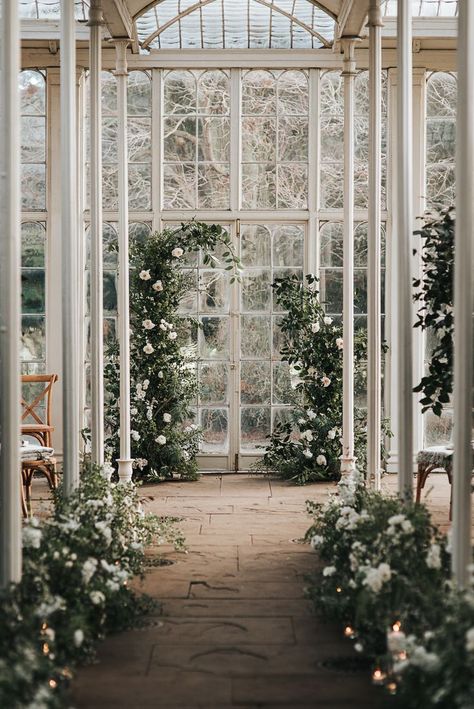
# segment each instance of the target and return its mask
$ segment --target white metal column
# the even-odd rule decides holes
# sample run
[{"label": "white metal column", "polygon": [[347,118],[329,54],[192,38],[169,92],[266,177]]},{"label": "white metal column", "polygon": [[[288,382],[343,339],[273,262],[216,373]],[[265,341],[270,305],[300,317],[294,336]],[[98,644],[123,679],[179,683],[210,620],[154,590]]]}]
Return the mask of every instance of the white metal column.
[{"label": "white metal column", "polygon": [[61,0],[60,81],[61,109],[61,148],[62,182],[61,217],[62,233],[62,327],[63,349],[63,405],[64,439],[63,443],[64,457],[64,486],[67,494],[77,487],[79,480],[79,402],[80,398],[79,385],[79,339],[78,335],[79,319],[78,295],[79,289],[78,257],[77,182],[76,88],[76,58],[74,4],[67,0]]},{"label": "white metal column", "polygon": [[119,478],[123,482],[131,482],[132,474],[131,444],[130,437],[130,338],[129,315],[129,255],[128,232],[128,149],[127,126],[127,48],[129,43],[129,39],[119,39],[114,41],[116,52],[117,102],[118,116],[118,196],[119,212],[118,227],[119,257],[118,292],[118,326],[120,361],[120,457],[118,463]]},{"label": "white metal column", "polygon": [[411,0],[398,0],[397,37],[398,92],[397,115],[397,172],[398,184],[397,195],[398,229],[396,237],[396,248],[398,267],[398,359],[397,363],[398,375],[398,409],[399,455],[398,487],[400,496],[407,500],[412,500],[413,480],[413,447],[412,340],[412,280],[411,257],[413,224],[412,165],[412,29]]},{"label": "white metal column", "polygon": [[380,0],[371,0],[369,11],[369,150],[369,210],[368,233],[368,348],[367,397],[368,419],[367,462],[368,481],[373,482],[376,489],[380,491],[381,481],[381,387],[382,383],[381,362],[381,148],[382,100],[382,55],[381,36],[382,22],[380,8]]},{"label": "white metal column", "polygon": [[455,579],[461,587],[466,585],[468,576],[468,566],[471,561],[471,503],[472,439],[473,375],[473,339],[474,285],[473,281],[474,253],[473,241],[474,219],[474,127],[473,123],[474,107],[474,48],[472,40],[474,29],[474,8],[471,0],[460,0],[458,26],[458,87],[456,141],[456,187],[457,191],[456,210],[454,320],[455,333],[454,340],[454,458],[453,481],[453,549],[452,566]]},{"label": "white metal column", "polygon": [[343,338],[344,342],[343,357],[343,448],[341,460],[341,474],[348,474],[354,471],[355,467],[354,448],[354,107],[355,56],[354,58],[355,38],[342,38],[341,43],[344,53],[343,70],[342,75],[344,79],[344,221],[343,244]]},{"label": "white metal column", "polygon": [[103,369],[104,365],[103,338],[103,256],[102,233],[102,131],[101,92],[102,28],[103,23],[101,4],[100,0],[93,0],[89,9],[90,44],[89,48],[90,64],[90,111],[89,115],[90,127],[90,231],[91,254],[90,275],[91,310],[90,326],[91,350],[91,452],[93,464],[103,465],[104,460],[104,390]]},{"label": "white metal column", "polygon": [[20,116],[18,80],[20,57],[18,3],[4,0],[0,3],[0,69],[2,79],[0,83],[0,180],[0,281],[2,285],[2,296],[0,300],[0,433],[1,437],[0,466],[0,587],[5,587],[11,582],[19,581],[21,576],[21,519],[20,496],[20,331],[20,140],[19,132]]}]

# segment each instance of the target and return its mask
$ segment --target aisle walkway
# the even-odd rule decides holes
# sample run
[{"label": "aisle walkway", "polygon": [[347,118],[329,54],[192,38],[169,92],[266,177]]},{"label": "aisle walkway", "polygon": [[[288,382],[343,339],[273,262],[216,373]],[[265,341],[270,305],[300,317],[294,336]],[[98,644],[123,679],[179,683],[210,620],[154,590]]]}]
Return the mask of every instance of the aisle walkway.
[{"label": "aisle walkway", "polygon": [[314,568],[318,558],[307,546],[298,542],[310,524],[304,505],[308,497],[324,500],[332,485],[297,488],[259,476],[212,476],[191,484],[171,483],[142,489],[145,496],[152,497],[147,507],[156,513],[182,517],[189,553],[180,555],[167,548],[164,556],[175,563],[150,570],[140,588],[163,601],[161,616],[145,629],[120,634],[106,640],[100,649],[99,664],[82,669],[75,680],[72,705],[78,709],[127,708],[227,709],[231,707],[295,709],[313,708],[352,709],[386,706],[380,693],[370,686],[367,670],[353,671],[341,670],[337,659],[354,657],[350,643],[341,637],[340,629],[317,620],[304,596],[305,575]]}]

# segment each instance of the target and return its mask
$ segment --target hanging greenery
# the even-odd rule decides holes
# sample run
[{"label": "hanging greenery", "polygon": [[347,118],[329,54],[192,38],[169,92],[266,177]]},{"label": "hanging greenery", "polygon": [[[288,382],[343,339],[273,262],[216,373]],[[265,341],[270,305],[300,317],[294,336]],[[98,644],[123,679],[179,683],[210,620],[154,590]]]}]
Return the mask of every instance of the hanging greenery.
[{"label": "hanging greenery", "polygon": [[414,300],[420,304],[415,325],[428,333],[435,343],[426,368],[426,373],[413,391],[423,393],[421,403],[423,413],[431,409],[435,415],[441,416],[444,405],[448,403],[453,389],[453,299],[454,277],[454,244],[455,216],[453,207],[442,211],[436,218],[426,222],[422,229],[416,232],[421,237],[423,245],[421,255],[423,274],[421,278],[414,280],[415,293]]},{"label": "hanging greenery", "polygon": [[[344,348],[342,326],[326,314],[319,300],[318,279],[312,275],[306,275],[306,282],[301,282],[296,275],[281,279],[277,279],[273,285],[278,304],[287,313],[282,320],[283,345],[280,351],[281,357],[289,363],[294,393],[293,408],[288,420],[277,423],[259,467],[299,484],[338,479],[340,475],[343,395],[342,372],[343,352]],[[365,469],[365,451],[366,445],[365,420],[360,411],[356,411],[356,439],[355,450],[359,469]],[[365,358],[366,342],[364,333],[357,333],[355,339],[355,366],[356,386],[360,384],[365,376],[365,369],[362,365]]]},{"label": "hanging greenery", "polygon": [[[179,227],[153,234],[144,241],[132,241],[130,248],[131,273],[130,278],[130,298],[131,354],[130,377],[131,388],[132,452],[136,476],[152,480],[168,479],[177,475],[184,479],[195,479],[197,475],[196,455],[199,447],[200,433],[194,422],[193,408],[199,391],[196,370],[197,348],[192,334],[200,325],[195,319],[182,317],[178,311],[183,297],[196,288],[193,271],[184,267],[192,262],[192,257],[199,253],[202,264],[208,268],[225,265],[225,270],[232,271],[231,282],[235,280],[239,263],[233,251],[229,235],[222,227],[192,221]],[[108,396],[106,404],[107,456],[114,462],[119,456],[119,369],[120,363],[118,343],[113,343],[108,351],[105,379]]]}]

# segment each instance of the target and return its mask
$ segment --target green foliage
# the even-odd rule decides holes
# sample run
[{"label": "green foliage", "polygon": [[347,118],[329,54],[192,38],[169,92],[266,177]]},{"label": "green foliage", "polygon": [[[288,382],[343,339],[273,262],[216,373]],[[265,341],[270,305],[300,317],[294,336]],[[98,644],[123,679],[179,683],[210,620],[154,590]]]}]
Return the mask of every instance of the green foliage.
[{"label": "green foliage", "polygon": [[90,660],[94,655],[95,644],[106,633],[134,626],[145,612],[153,607],[151,599],[137,595],[128,588],[128,580],[145,570],[145,548],[152,543],[174,543],[177,548],[183,548],[183,539],[174,527],[173,519],[163,519],[144,513],[136,489],[131,485],[114,485],[104,478],[99,469],[89,468],[82,475],[80,487],[66,499],[59,490],[53,516],[43,523],[33,518],[23,529],[23,576],[21,582],[1,592],[0,599],[0,706],[14,709],[64,706],[63,692],[71,676],[71,668],[77,663]]},{"label": "green foliage", "polygon": [[[327,316],[320,302],[317,288],[318,280],[314,275],[306,275],[306,282],[301,282],[296,275],[281,279],[277,279],[273,285],[278,305],[287,312],[282,321],[283,344],[280,354],[290,364],[294,391],[294,407],[289,420],[277,424],[270,439],[270,443],[259,466],[297,484],[339,479],[340,469],[343,392],[342,377],[343,345],[342,326]],[[365,371],[363,365],[366,347],[365,335],[358,332],[355,343],[355,358],[356,378],[360,379]],[[362,462],[365,458],[365,421],[360,412],[356,412],[356,454]]]},{"label": "green foliage", "polygon": [[[192,408],[198,391],[196,368],[197,352],[190,333],[198,327],[198,322],[179,316],[178,309],[182,299],[194,287],[191,273],[183,269],[189,258],[199,253],[204,265],[210,268],[225,263],[225,270],[233,271],[231,282],[237,277],[238,259],[234,256],[229,236],[222,226],[191,222],[153,235],[145,241],[132,243],[130,252],[133,269],[130,278],[131,364],[130,372],[131,384],[132,453],[137,476],[151,480],[169,479],[176,475],[188,480],[197,478],[196,455],[199,447],[200,433],[194,424]],[[108,455],[112,461],[119,457],[119,368],[120,362],[118,344],[114,343],[109,349],[105,374],[108,396],[106,405],[107,443]]]},{"label": "green foliage", "polygon": [[[472,709],[474,681],[474,577],[465,592],[457,591],[450,586],[450,558],[446,539],[433,524],[426,508],[418,504],[404,505],[400,499],[386,496],[366,489],[356,477],[339,482],[338,493],[324,505],[307,503],[315,521],[307,534],[307,539],[317,551],[322,563],[318,571],[312,579],[309,592],[317,613],[342,622],[359,650],[369,655],[384,672],[387,684],[397,685],[402,698],[401,706],[428,709],[432,707]],[[395,636],[392,631],[395,623],[398,627]]]},{"label": "green foliage", "polygon": [[415,327],[430,331],[436,343],[427,366],[427,372],[413,391],[423,393],[421,403],[423,412],[431,409],[435,415],[441,416],[443,406],[449,402],[453,387],[453,300],[454,278],[454,242],[455,220],[454,210],[450,208],[442,211],[436,219],[426,222],[422,229],[414,233],[420,235],[423,242],[421,255],[423,274],[421,278],[414,280],[414,286],[417,290],[413,299],[420,304]]}]

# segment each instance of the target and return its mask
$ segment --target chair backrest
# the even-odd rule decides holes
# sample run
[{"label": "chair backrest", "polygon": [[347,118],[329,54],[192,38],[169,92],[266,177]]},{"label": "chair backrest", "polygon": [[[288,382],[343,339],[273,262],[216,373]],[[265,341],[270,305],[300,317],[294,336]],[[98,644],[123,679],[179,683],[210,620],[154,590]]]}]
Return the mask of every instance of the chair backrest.
[{"label": "chair backrest", "polygon": [[44,375],[24,375],[21,377],[23,394],[21,402],[22,410],[22,422],[25,422],[29,417],[31,423],[51,425],[51,404],[52,386],[58,379],[58,374],[46,374]]}]

